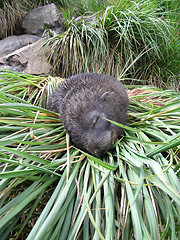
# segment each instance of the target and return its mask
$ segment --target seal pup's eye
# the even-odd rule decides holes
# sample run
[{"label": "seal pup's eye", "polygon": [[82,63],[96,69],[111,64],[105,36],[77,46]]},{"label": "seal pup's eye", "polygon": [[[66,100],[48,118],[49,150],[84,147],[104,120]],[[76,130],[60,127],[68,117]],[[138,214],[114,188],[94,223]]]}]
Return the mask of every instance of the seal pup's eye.
[{"label": "seal pup's eye", "polygon": [[93,120],[92,124],[92,128],[94,128],[98,121],[100,117],[101,116],[95,116],[95,118]]}]

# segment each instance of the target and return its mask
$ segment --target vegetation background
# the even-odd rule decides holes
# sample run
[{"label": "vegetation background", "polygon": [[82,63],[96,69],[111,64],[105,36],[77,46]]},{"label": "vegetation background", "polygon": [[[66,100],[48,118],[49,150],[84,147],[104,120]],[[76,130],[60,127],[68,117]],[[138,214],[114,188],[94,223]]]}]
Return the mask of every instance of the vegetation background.
[{"label": "vegetation background", "polygon": [[24,0],[12,1],[3,0],[0,4],[2,14],[0,25],[0,38],[4,37],[17,31],[21,18],[27,13],[28,9],[34,8],[38,5],[54,2],[59,8],[63,8],[66,25],[66,31],[62,36],[51,31],[44,43],[44,50],[53,64],[55,75],[60,74],[61,77],[66,77],[78,72],[92,71],[108,73],[121,79],[126,79],[126,83],[135,84],[141,80],[143,84],[153,84],[162,88],[179,89],[180,51],[179,30],[180,16],[179,14],[180,4],[178,0],[169,1],[159,0],[139,0],[135,1],[123,0],[119,1],[111,0],[98,0],[78,1],[66,0],[46,1]]},{"label": "vegetation background", "polygon": [[[63,9],[66,26],[66,31],[60,35],[48,30],[43,44],[44,52],[54,66],[54,74],[59,73],[59,77],[43,77],[5,71],[0,71],[0,198],[0,235],[2,240],[7,239],[124,239],[178,239],[180,230],[179,221],[180,200],[179,195],[179,161],[180,129],[179,65],[179,1],[142,0],[130,1],[126,0],[116,1],[85,0],[50,1],[2,0],[0,4],[0,37],[3,38],[17,32],[19,23],[28,10],[37,6],[54,2],[58,7]],[[131,101],[128,112],[129,119],[128,126],[123,126],[125,130],[125,136],[117,142],[112,151],[108,152],[101,160],[80,151],[71,145],[57,114],[45,110],[47,99],[55,87],[61,82],[63,78],[72,74],[87,71],[104,72],[115,76],[125,83]]]}]

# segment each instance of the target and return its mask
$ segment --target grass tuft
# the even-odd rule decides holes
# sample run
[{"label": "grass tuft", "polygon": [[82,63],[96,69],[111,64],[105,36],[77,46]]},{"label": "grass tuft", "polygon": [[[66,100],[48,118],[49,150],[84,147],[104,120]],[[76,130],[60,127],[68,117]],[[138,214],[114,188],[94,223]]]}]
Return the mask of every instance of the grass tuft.
[{"label": "grass tuft", "polygon": [[90,238],[111,239],[178,239],[179,207],[180,204],[178,176],[179,172],[180,118],[180,99],[179,94],[172,90],[164,90],[148,86],[128,87],[128,92],[130,99],[130,104],[128,112],[129,120],[128,124],[125,128],[125,136],[116,143],[113,150],[108,152],[102,159],[98,159],[73,147],[67,137],[57,114],[45,110],[45,104],[47,97],[55,86],[61,82],[61,78],[40,77],[10,72],[0,72],[0,190],[1,194],[0,209],[0,231],[1,239],[11,238],[16,239],[86,239]]},{"label": "grass tuft", "polygon": [[54,71],[66,77],[81,72],[103,72],[115,76],[120,76],[125,79],[129,83],[137,83],[137,79],[141,79],[143,84],[151,84],[163,88],[167,88],[171,87],[178,89],[179,85],[179,60],[178,35],[179,29],[172,18],[173,13],[178,20],[176,8],[172,14],[172,7],[167,11],[158,1],[131,1],[123,0],[113,2],[115,5],[100,5],[103,7],[95,12],[84,12],[82,16],[77,18],[69,11],[64,12],[64,17],[66,21],[66,32],[62,34],[51,33],[44,42],[44,52],[53,63]]}]

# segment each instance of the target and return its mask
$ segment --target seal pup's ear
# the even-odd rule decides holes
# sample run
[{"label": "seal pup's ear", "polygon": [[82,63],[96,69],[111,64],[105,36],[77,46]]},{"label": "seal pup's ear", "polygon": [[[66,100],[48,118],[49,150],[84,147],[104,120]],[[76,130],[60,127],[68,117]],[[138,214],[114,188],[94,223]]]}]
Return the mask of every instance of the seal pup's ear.
[{"label": "seal pup's ear", "polygon": [[103,93],[100,97],[101,100],[105,101],[109,93],[108,92],[104,92],[106,93]]}]

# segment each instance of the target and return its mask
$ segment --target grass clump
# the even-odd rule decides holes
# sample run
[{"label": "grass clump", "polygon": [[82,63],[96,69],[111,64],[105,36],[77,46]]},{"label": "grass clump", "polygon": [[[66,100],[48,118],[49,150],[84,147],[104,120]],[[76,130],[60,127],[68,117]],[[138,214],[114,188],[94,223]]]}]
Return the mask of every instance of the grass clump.
[{"label": "grass clump", "polygon": [[13,34],[14,30],[22,17],[28,10],[34,7],[54,2],[60,8],[64,8],[64,16],[66,23],[66,31],[62,34],[50,33],[44,42],[44,52],[51,62],[54,68],[52,74],[66,77],[75,73],[86,72],[103,72],[118,77],[126,79],[126,83],[137,84],[140,79],[142,84],[151,84],[166,89],[168,88],[179,89],[179,51],[179,9],[180,5],[178,0],[171,1],[147,0],[142,0],[130,1],[126,0],[98,1],[93,0],[83,1],[62,0],[46,1],[27,1],[25,0],[11,1],[4,0],[0,5],[0,15],[1,19],[0,24],[0,38]]},{"label": "grass clump", "polygon": [[104,239],[178,239],[179,225],[179,187],[178,176],[179,172],[180,118],[180,101],[179,94],[172,90],[163,90],[148,86],[128,86],[128,92],[131,101],[128,112],[129,120],[128,124],[125,128],[125,136],[116,143],[113,150],[107,153],[102,159],[98,159],[73,147],[70,142],[57,115],[45,109],[45,104],[48,96],[54,87],[62,80],[58,78],[44,77],[38,77],[24,74],[8,72],[1,72],[0,77],[0,180],[1,197],[0,208],[0,231],[1,239],[11,238],[16,239],[91,239],[95,238]]},{"label": "grass clump", "polygon": [[45,52],[53,63],[54,69],[59,73],[65,77],[80,72],[102,72],[128,80],[133,84],[135,79],[141,79],[144,84],[152,83],[157,86],[165,88],[172,86],[172,80],[178,89],[179,70],[178,66],[178,29],[174,30],[175,24],[170,17],[170,10],[165,12],[164,7],[157,1],[130,1],[124,0],[122,1],[113,1],[114,5],[108,5],[102,10],[95,12],[84,12],[83,17],[76,18],[68,12],[65,12],[66,26],[66,32],[60,35],[53,33],[44,42],[44,46]]}]

